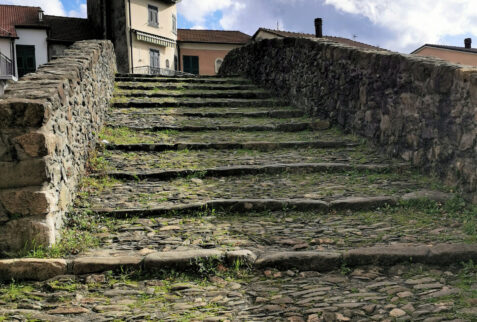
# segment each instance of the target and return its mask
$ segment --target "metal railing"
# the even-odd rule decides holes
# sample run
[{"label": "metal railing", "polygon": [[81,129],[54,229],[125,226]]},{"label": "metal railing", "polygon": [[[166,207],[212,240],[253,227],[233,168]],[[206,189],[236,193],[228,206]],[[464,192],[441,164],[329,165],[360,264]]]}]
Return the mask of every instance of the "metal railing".
[{"label": "metal railing", "polygon": [[0,53],[0,76],[14,76],[14,68],[12,60]]},{"label": "metal railing", "polygon": [[163,76],[179,76],[196,77],[197,75],[180,71],[173,70],[171,69],[157,68],[149,66],[142,66],[140,67],[136,67],[133,69],[133,73],[136,74],[158,75]]}]

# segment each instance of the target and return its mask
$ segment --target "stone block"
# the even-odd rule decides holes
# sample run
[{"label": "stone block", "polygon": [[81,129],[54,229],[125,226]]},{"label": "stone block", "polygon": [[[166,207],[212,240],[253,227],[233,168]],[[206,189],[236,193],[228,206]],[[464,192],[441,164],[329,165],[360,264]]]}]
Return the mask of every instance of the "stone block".
[{"label": "stone block", "polygon": [[256,260],[255,265],[261,268],[271,267],[275,268],[286,269],[296,268],[303,271],[317,271],[324,272],[338,269],[342,263],[342,256],[340,253],[330,252],[316,252],[304,251],[302,252],[279,252],[265,255]]},{"label": "stone block", "polygon": [[49,109],[49,104],[44,100],[38,100],[19,98],[10,98],[0,101],[0,114],[5,116],[0,119],[0,128],[20,127],[37,128],[41,127],[45,123],[46,123],[51,116],[51,112]]},{"label": "stone block", "polygon": [[37,218],[23,218],[21,219],[11,220],[0,227],[0,250],[6,252],[18,251],[20,250],[27,249],[33,246],[49,246],[53,244],[55,240],[55,229],[54,225],[49,223],[45,220],[41,220]]},{"label": "stone block", "polygon": [[165,268],[169,268],[173,267],[178,268],[185,268],[196,265],[198,261],[203,260],[207,261],[207,260],[216,258],[221,259],[225,254],[223,251],[215,249],[194,249],[196,250],[184,251],[178,251],[168,252],[154,253],[147,256],[144,261],[144,265],[145,269],[150,270],[157,270]]},{"label": "stone block", "polygon": [[67,262],[62,259],[13,259],[9,260],[0,260],[0,280],[4,281],[19,280],[25,280],[44,281],[59,275],[65,275],[67,272]]},{"label": "stone block", "polygon": [[52,201],[52,197],[46,192],[35,191],[30,189],[24,189],[20,190],[6,190],[0,191],[0,202],[7,214],[17,216],[36,216],[47,215],[50,211]]},{"label": "stone block", "polygon": [[0,189],[6,189],[19,188],[33,186],[40,186],[48,180],[47,167],[45,159],[34,159],[30,160],[26,160],[18,162],[0,162]]},{"label": "stone block", "polygon": [[143,258],[144,257],[138,256],[125,256],[113,257],[90,257],[78,258],[73,261],[73,273],[76,275],[98,273],[110,270],[114,270],[122,268],[129,268],[136,269],[140,268]]},{"label": "stone block", "polygon": [[54,148],[54,144],[52,144],[51,139],[49,141],[43,133],[34,133],[28,133],[14,138],[13,142],[17,144],[16,150],[18,155],[25,154],[30,157],[34,158],[38,157],[42,157],[48,155],[51,150],[52,152]]}]

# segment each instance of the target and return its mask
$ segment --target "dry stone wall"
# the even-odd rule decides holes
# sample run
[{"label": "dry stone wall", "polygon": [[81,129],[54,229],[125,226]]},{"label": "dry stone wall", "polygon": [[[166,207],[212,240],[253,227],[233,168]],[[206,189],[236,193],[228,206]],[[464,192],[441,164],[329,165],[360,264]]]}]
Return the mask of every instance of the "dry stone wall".
[{"label": "dry stone wall", "polygon": [[288,98],[296,106],[304,109],[314,116],[326,117],[348,130],[365,136],[373,141],[386,152],[394,156],[399,156],[430,172],[438,174],[447,179],[449,183],[458,185],[477,203],[477,69],[448,63],[437,59],[386,52],[360,49],[321,39],[286,38],[261,41],[236,49],[227,55],[220,71],[221,76],[242,74]]},{"label": "dry stone wall", "polygon": [[114,77],[116,70],[116,62],[113,45],[108,41],[84,41],[76,43],[64,52],[64,56],[40,67],[36,73],[28,74],[18,82],[9,87],[0,101],[0,252],[16,251],[33,246],[50,245],[54,242],[63,217],[75,195],[78,183],[85,171],[85,167],[89,152],[94,148],[101,127],[114,89]]}]

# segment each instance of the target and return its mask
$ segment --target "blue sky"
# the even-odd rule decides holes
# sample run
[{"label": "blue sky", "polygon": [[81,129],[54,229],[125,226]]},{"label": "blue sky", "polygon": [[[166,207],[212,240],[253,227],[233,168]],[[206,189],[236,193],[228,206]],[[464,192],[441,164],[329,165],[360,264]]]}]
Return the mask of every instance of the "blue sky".
[{"label": "blue sky", "polygon": [[[435,43],[462,46],[464,38],[470,37],[475,39],[473,44],[477,44],[477,0],[183,0],[178,6],[178,20],[179,28],[187,28],[239,30],[251,35],[260,27],[277,29],[277,23],[281,30],[314,33],[313,20],[317,17],[324,18],[324,35],[351,38],[355,35],[359,41],[401,52],[408,53],[426,43]],[[86,16],[86,0],[0,0],[0,3],[41,6],[47,14],[64,15],[82,17]]]}]

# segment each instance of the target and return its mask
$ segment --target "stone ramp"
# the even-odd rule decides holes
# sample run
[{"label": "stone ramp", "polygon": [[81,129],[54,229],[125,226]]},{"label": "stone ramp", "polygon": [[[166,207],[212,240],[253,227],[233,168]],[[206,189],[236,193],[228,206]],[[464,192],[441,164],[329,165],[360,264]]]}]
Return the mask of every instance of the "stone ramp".
[{"label": "stone ramp", "polygon": [[[89,172],[70,217],[74,232],[93,240],[94,249],[73,249],[62,259],[32,259],[0,261],[0,280],[37,280],[43,282],[0,285],[0,319],[35,319],[53,321],[121,320],[206,321],[348,321],[390,320],[465,321],[475,319],[475,267],[470,260],[477,262],[477,244],[472,220],[449,188],[432,178],[422,176],[400,160],[388,159],[358,137],[341,133],[325,121],[304,117],[304,113],[240,78],[173,78],[118,75],[118,91],[96,154],[90,161]],[[276,125],[307,124],[291,131]],[[11,296],[12,285],[21,298]],[[88,230],[89,222],[94,222],[94,229]]]}]

